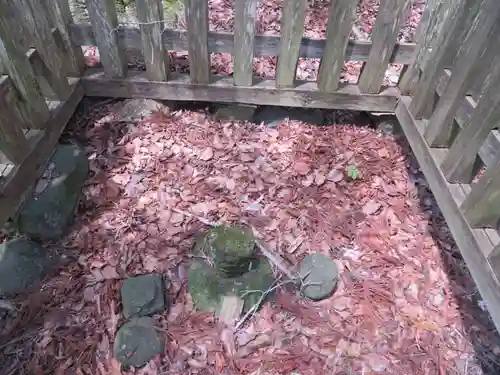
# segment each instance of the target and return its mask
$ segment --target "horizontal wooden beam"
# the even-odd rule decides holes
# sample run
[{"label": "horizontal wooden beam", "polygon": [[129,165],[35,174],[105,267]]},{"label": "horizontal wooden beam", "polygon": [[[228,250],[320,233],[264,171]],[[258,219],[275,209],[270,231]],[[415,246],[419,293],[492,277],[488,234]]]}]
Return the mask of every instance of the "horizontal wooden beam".
[{"label": "horizontal wooden beam", "polygon": [[418,161],[453,236],[483,299],[487,302],[488,310],[497,329],[500,330],[500,284],[487,258],[493,249],[493,245],[484,229],[472,229],[465,218],[460,208],[464,195],[460,184],[449,184],[441,171],[440,166],[446,154],[446,149],[431,149],[428,145],[423,136],[425,125],[425,121],[415,121],[408,109],[410,98],[403,96],[396,109],[396,115],[398,119],[415,156]]},{"label": "horizontal wooden beam", "polygon": [[89,69],[82,80],[86,96],[134,98],[148,98],[162,100],[206,101],[263,105],[270,105],[309,108],[340,109],[376,112],[394,112],[398,101],[397,90],[391,87],[378,94],[361,94],[355,85],[347,85],[335,92],[327,93],[318,91],[316,82],[298,82],[296,88],[284,89],[276,88],[274,80],[265,80],[248,87],[242,87],[234,86],[232,77],[213,77],[213,84],[192,84],[188,75],[179,75],[166,82],[152,82],[148,80],[145,72],[130,71],[126,78],[110,78],[105,76],[101,69]]},{"label": "horizontal wooden beam", "polygon": [[45,168],[46,163],[54,151],[61,134],[84,95],[84,91],[78,79],[74,78],[70,78],[69,80],[72,93],[66,101],[59,101],[49,102],[50,116],[48,124],[43,131],[37,130],[30,130],[27,134],[27,139],[31,146],[31,149],[28,155],[21,164],[11,169],[7,175],[2,175],[0,179],[0,223],[7,221],[17,210],[26,193],[29,189],[42,174]]},{"label": "horizontal wooden beam", "polygon": [[[141,37],[139,28],[121,27],[117,30],[119,43],[133,56],[140,55],[141,47]],[[232,33],[208,32],[208,43],[209,53],[232,53],[234,46],[234,37]],[[280,36],[255,35],[254,56],[278,56],[280,49]],[[74,24],[69,26],[72,43],[81,46],[93,46],[97,45],[94,33],[90,24]],[[178,30],[166,29],[163,33],[163,43],[168,51],[188,51],[187,32]],[[350,40],[345,55],[345,61],[365,61],[368,57],[372,43],[368,41],[360,41]],[[299,57],[322,58],[326,40],[317,39],[303,38],[300,46]],[[416,46],[414,43],[397,43],[390,60],[391,63],[404,64],[411,64]]]}]

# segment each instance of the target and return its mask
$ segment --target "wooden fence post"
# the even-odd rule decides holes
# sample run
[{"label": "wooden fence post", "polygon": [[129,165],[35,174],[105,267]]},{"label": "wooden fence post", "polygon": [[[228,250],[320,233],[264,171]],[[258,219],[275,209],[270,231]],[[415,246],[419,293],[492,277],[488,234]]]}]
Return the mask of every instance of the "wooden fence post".
[{"label": "wooden fence post", "polygon": [[233,54],[234,64],[234,81],[237,86],[252,86],[253,70],[254,38],[255,32],[255,22],[258,0],[236,0],[235,5],[235,26],[234,41],[235,49]]},{"label": "wooden fence post", "polygon": [[190,75],[192,83],[203,84],[209,84],[211,79],[210,66],[211,68],[210,56],[208,50],[208,31],[209,27],[208,20],[208,0],[185,0],[185,11],[187,24],[188,42],[188,57],[190,65]]},{"label": "wooden fence post", "polygon": [[296,72],[301,44],[305,25],[305,19],[307,7],[307,0],[286,0],[283,6],[281,25],[280,54],[279,52],[276,74],[276,85],[280,88],[293,87],[295,83]]},{"label": "wooden fence post", "polygon": [[105,72],[109,77],[125,77],[127,70],[127,63],[123,48],[119,45],[118,38],[118,21],[115,0],[86,0],[89,15],[94,33],[95,33],[101,61]]},{"label": "wooden fence post", "polygon": [[337,0],[331,3],[329,11],[326,40],[325,46],[318,73],[318,88],[322,91],[334,91],[338,89],[340,82],[340,77],[342,69],[344,65],[344,58],[346,49],[348,45],[350,35],[355,18],[356,5],[357,1],[347,0]]}]

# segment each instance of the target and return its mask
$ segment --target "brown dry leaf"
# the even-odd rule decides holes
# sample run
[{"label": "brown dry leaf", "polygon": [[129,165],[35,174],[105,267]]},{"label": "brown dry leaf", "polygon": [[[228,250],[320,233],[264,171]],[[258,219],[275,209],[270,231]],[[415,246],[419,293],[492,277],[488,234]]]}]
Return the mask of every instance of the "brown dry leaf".
[{"label": "brown dry leaf", "polygon": [[342,170],[334,169],[332,169],[327,176],[327,179],[330,181],[335,182],[339,182],[343,180],[344,178],[344,174]]},{"label": "brown dry leaf", "polygon": [[368,202],[363,206],[362,210],[365,215],[373,215],[377,213],[380,209],[382,205],[378,202],[372,200]]},{"label": "brown dry leaf", "polygon": [[220,335],[221,340],[223,344],[225,350],[227,354],[230,358],[234,357],[234,355],[236,352],[235,345],[234,334],[232,330],[228,328],[224,328],[226,329],[223,329]]},{"label": "brown dry leaf", "polygon": [[301,160],[294,162],[294,169],[298,174],[303,175],[307,175],[310,171],[310,164],[305,161]]},{"label": "brown dry leaf", "polygon": [[200,153],[199,158],[204,161],[208,161],[212,159],[214,155],[213,149],[211,147],[207,147]]}]

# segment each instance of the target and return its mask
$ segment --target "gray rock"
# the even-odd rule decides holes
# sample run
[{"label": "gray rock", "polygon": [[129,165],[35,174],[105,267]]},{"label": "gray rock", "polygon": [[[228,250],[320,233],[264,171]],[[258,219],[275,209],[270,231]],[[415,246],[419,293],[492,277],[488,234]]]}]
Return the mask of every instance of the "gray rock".
[{"label": "gray rock", "polygon": [[252,121],[255,112],[257,107],[252,105],[234,104],[229,105],[219,105],[215,113],[214,117],[216,120],[239,121]]},{"label": "gray rock", "polygon": [[329,297],[333,292],[337,284],[339,275],[338,269],[333,259],[319,253],[314,253],[305,257],[299,268],[299,275],[304,285],[301,290],[304,295],[312,300],[318,301]]},{"label": "gray rock", "polygon": [[404,134],[400,125],[395,115],[382,113],[383,114],[375,113],[370,113],[369,115],[377,130],[386,135],[398,136]]},{"label": "gray rock", "polygon": [[164,345],[155,328],[155,321],[151,318],[145,317],[134,318],[121,326],[116,335],[114,345],[114,354],[116,359],[124,366],[141,367],[145,365],[152,359],[163,352]]},{"label": "gray rock", "polygon": [[155,111],[162,111],[168,114],[171,110],[174,104],[166,101],[160,101],[152,99],[127,99],[114,104],[112,110],[114,119],[117,121],[133,122],[141,120],[145,117],[150,116]]},{"label": "gray rock", "polygon": [[253,122],[258,123],[263,123],[271,127],[276,127],[287,118],[315,125],[323,125],[325,120],[324,115],[322,110],[318,109],[291,108],[283,107],[264,107],[256,112]]},{"label": "gray rock", "polygon": [[48,255],[39,245],[29,240],[22,238],[17,238],[4,243],[0,245],[0,296],[12,296],[19,293],[27,292],[49,272],[51,268],[57,264],[57,259]]},{"label": "gray rock", "polygon": [[164,288],[164,283],[161,275],[152,274],[133,277],[125,280],[121,288],[121,296],[123,308],[123,314],[125,318],[145,316],[151,315],[165,310],[167,305]]},{"label": "gray rock", "polygon": [[44,174],[37,184],[34,193],[22,206],[17,222],[17,227],[19,231],[34,239],[45,240],[53,240],[58,239],[64,235],[73,219],[78,200],[88,174],[89,168],[88,160],[83,150],[75,145],[59,145],[50,161]]}]

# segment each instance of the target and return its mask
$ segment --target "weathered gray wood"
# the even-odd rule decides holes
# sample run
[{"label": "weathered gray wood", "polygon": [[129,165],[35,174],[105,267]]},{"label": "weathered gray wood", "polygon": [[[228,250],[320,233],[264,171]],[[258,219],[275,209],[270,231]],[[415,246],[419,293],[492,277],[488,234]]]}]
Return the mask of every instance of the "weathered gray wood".
[{"label": "weathered gray wood", "polygon": [[32,66],[35,77],[41,92],[44,97],[48,100],[59,100],[58,95],[54,91],[52,87],[51,82],[53,82],[53,75],[44,62],[38,53],[36,49],[31,48],[26,54]]},{"label": "weathered gray wood", "polygon": [[494,126],[497,125],[500,117],[500,92],[498,88],[500,84],[500,64],[496,64],[486,81],[485,90],[473,113],[471,118],[458,135],[449,150],[448,155],[442,166],[443,172],[450,182],[465,182],[469,183],[473,177],[472,173],[475,161],[479,150],[481,146]]},{"label": "weathered gray wood", "polygon": [[188,51],[188,55],[190,66],[190,74],[193,83],[208,84],[211,78],[210,67],[211,67],[210,56],[208,50],[208,31],[209,27],[208,20],[208,2],[205,0],[185,0],[185,9],[187,28]]},{"label": "weathered gray wood", "polygon": [[377,93],[381,88],[390,59],[397,41],[398,34],[404,22],[406,13],[410,4],[410,0],[381,0],[378,14],[376,19],[372,37],[372,47],[367,61],[364,65],[359,78],[358,86],[362,92],[373,93]]},{"label": "weathered gray wood", "polygon": [[79,77],[82,73],[85,67],[85,63],[83,53],[81,47],[77,46],[71,39],[68,26],[74,22],[70,10],[68,0],[45,0],[47,10],[50,16],[52,26],[58,29],[65,51],[65,57],[63,63],[66,73],[71,76]]},{"label": "weathered gray wood", "polygon": [[257,6],[258,0],[235,0],[235,31],[234,35],[235,45],[239,47],[233,52],[234,68],[234,81],[237,86],[248,86],[252,85],[253,73],[253,57],[254,47],[255,21],[257,10]]},{"label": "weathered gray wood", "polygon": [[[49,116],[49,110],[36,82],[35,75],[29,61],[15,35],[16,27],[12,25],[12,18],[0,17],[0,60],[2,67],[9,76],[20,93],[23,102],[24,119],[27,121],[30,128],[36,128],[44,126]],[[0,2],[0,14],[5,14],[9,11],[7,7],[4,3]]]},{"label": "weathered gray wood", "polygon": [[79,83],[78,79],[70,78],[69,82],[72,89],[72,93],[67,101],[62,101],[52,102],[50,113],[50,126],[47,126],[45,131],[30,130],[26,136],[30,145],[30,151],[22,163],[11,170],[9,174],[0,179],[0,223],[3,223],[14,214],[25,194],[29,189],[42,174],[45,169],[45,164],[52,154],[63,130],[73,114],[84,94],[84,90]]},{"label": "weathered gray wood", "polygon": [[13,100],[16,100],[17,94],[16,90],[11,81],[7,76],[0,76],[0,152],[9,159],[9,162],[13,164],[20,164],[26,156],[29,150],[29,147],[22,129],[24,125],[23,121],[12,107],[12,100],[8,96],[14,96]]},{"label": "weathered gray wood", "polygon": [[326,108],[373,111],[393,112],[398,100],[396,88],[390,89],[378,95],[374,94],[360,94],[356,86],[350,85],[343,87],[338,91],[330,93],[318,91],[315,82],[297,82],[296,88],[280,89],[276,88],[274,80],[256,82],[251,86],[234,86],[232,77],[214,77],[214,83],[206,85],[200,84],[192,86],[187,75],[181,75],[166,82],[150,82],[144,73],[130,71],[129,77],[125,79],[109,79],[99,70],[89,69],[82,80],[87,96],[127,97],[146,98],[166,100],[211,101],[227,103],[235,103],[265,105],[274,105],[309,108]]},{"label": "weathered gray wood", "polygon": [[307,0],[288,0],[284,2],[281,21],[281,44],[276,73],[276,83],[278,87],[293,87],[295,83],[296,72],[300,47],[305,25],[305,19],[307,7]]},{"label": "weathered gray wood", "polygon": [[482,228],[487,227],[492,228],[496,228],[500,218],[500,158],[496,163],[488,168],[476,183],[472,187],[471,191],[463,203],[461,207],[465,216],[472,228]]},{"label": "weathered gray wood", "polygon": [[127,72],[127,64],[123,48],[119,44],[117,35],[118,23],[115,0],[86,0],[88,12],[95,35],[96,35],[97,45],[99,49],[101,61],[106,73],[111,77],[124,77]]},{"label": "weathered gray wood", "polygon": [[[234,53],[234,38],[233,34],[221,32],[208,32],[208,47],[209,53]],[[279,55],[280,43],[280,36],[256,35],[254,46],[254,57]],[[118,37],[120,42],[132,56],[141,50],[141,39],[139,29],[123,26],[118,31]],[[163,42],[167,50],[184,51],[188,50],[187,32],[178,30],[166,29],[163,33]],[[72,41],[79,46],[85,45],[96,46],[96,40],[91,25],[70,25],[70,32]],[[350,40],[344,57],[344,61],[366,61],[371,47],[371,42]],[[316,58],[322,58],[326,40],[318,39],[302,38],[299,54],[299,57]],[[409,64],[413,62],[413,54],[416,48],[415,43],[398,43],[391,58],[390,63]]]},{"label": "weathered gray wood", "polygon": [[[416,118],[429,117],[432,113],[433,107],[429,101],[435,99],[429,94],[434,91],[437,81],[445,68],[450,55],[454,55],[456,51],[452,50],[449,44],[453,37],[453,33],[461,26],[458,22],[463,12],[465,12],[464,0],[460,0],[446,5],[447,1],[440,2],[435,9],[436,15],[433,20],[433,25],[432,30],[437,32],[436,38],[430,39],[433,43],[425,44],[421,48],[429,48],[429,44],[432,46],[430,55],[432,58],[432,63],[428,64],[424,62],[421,63],[422,74],[418,84],[415,88],[413,98],[409,109]],[[433,35],[430,31],[428,34]]]},{"label": "weathered gray wood", "polygon": [[321,60],[318,75],[318,86],[321,91],[333,91],[339,88],[341,71],[343,67],[345,58],[344,54],[349,41],[349,37],[355,17],[356,6],[356,2],[351,0],[341,0],[330,3],[329,15],[327,27],[326,43],[323,56]]},{"label": "weathered gray wood", "polygon": [[448,147],[452,139],[453,129],[452,124],[456,113],[473,81],[477,78],[479,72],[484,69],[484,65],[488,65],[490,59],[495,58],[500,62],[500,54],[497,49],[500,44],[495,42],[499,35],[499,27],[494,27],[499,21],[498,16],[500,12],[500,1],[492,0],[485,3],[475,22],[471,26],[459,51],[455,64],[452,69],[452,74],[447,86],[440,98],[429,121],[429,126],[426,130],[425,137],[431,147]]},{"label": "weathered gray wood", "polygon": [[396,109],[396,115],[434,195],[443,215],[476,284],[482,297],[488,303],[488,310],[496,327],[500,330],[500,284],[485,255],[490,254],[493,246],[483,229],[471,229],[460,208],[460,202],[455,191],[460,190],[460,186],[456,184],[449,184],[439,168],[442,155],[447,151],[440,149],[430,149],[423,136],[423,124],[415,121],[407,107],[410,99],[403,96]]},{"label": "weathered gray wood", "polygon": [[136,0],[137,16],[140,23],[140,27],[142,40],[142,47],[147,73],[150,80],[157,81],[167,81],[169,70],[167,52],[162,41],[162,32],[164,28],[164,22],[158,22],[163,20],[163,6],[161,0]]}]

